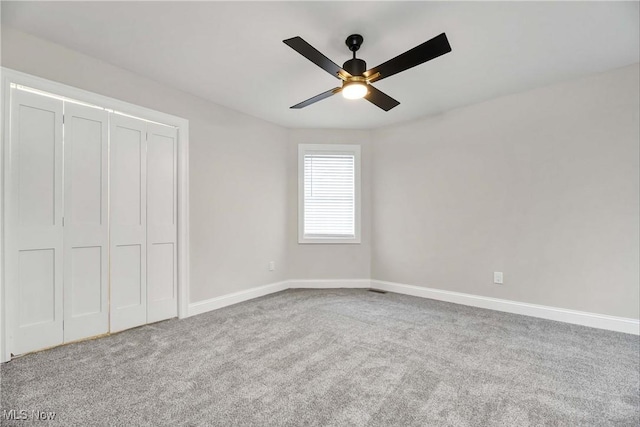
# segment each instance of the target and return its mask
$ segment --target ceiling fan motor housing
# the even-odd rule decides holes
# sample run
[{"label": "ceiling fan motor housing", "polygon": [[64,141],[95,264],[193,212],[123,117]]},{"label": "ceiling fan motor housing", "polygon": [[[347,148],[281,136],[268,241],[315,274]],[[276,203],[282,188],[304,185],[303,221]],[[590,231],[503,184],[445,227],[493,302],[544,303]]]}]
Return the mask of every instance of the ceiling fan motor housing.
[{"label": "ceiling fan motor housing", "polygon": [[347,61],[343,64],[343,69],[349,73],[353,76],[359,76],[363,74],[367,70],[365,60],[354,58]]}]

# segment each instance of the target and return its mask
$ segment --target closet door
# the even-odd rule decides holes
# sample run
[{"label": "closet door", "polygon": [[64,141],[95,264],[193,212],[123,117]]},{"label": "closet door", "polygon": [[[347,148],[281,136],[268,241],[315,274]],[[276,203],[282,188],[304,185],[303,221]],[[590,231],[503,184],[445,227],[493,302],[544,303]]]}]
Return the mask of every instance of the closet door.
[{"label": "closet door", "polygon": [[108,188],[108,115],[107,111],[65,102],[65,160],[64,165],[65,173],[64,276],[64,341],[67,342],[101,334],[108,332]]},{"label": "closet door", "polygon": [[19,354],[56,345],[63,342],[63,265],[62,261],[63,239],[62,217],[63,211],[62,188],[62,135],[63,101],[19,90],[12,89],[11,127],[10,148],[8,153],[7,196],[7,237],[6,268],[8,311],[8,315],[13,338],[12,353]]},{"label": "closet door", "polygon": [[111,114],[110,135],[111,162],[110,167],[110,266],[110,330],[114,332],[145,324],[147,315],[147,283],[146,222],[146,122],[117,114]]},{"label": "closet door", "polygon": [[177,132],[175,128],[149,123],[147,127],[148,134],[147,147],[147,272],[147,322],[149,323],[170,318],[177,316],[177,263],[176,253],[177,209],[177,187],[176,183],[177,171]]}]

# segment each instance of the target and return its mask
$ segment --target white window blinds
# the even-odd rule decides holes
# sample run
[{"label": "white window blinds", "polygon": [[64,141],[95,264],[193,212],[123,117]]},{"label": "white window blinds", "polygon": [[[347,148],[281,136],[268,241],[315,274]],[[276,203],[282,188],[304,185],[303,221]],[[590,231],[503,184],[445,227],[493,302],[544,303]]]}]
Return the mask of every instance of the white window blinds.
[{"label": "white window blinds", "polygon": [[349,153],[339,154],[319,153],[317,154],[304,154],[304,238],[354,238],[356,233],[355,226],[356,204],[355,193],[355,155]]}]

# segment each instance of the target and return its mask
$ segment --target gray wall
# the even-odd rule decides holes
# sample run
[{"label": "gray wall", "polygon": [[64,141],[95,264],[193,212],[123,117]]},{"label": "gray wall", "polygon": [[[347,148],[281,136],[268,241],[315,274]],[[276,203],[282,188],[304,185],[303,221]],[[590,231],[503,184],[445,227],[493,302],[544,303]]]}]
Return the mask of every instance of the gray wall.
[{"label": "gray wall", "polygon": [[[639,264],[639,67],[635,65],[596,76],[500,98],[418,121],[373,132],[373,229],[372,277],[376,279],[638,319],[640,293]],[[493,271],[504,271],[505,285],[493,285]]]},{"label": "gray wall", "polygon": [[[301,130],[296,129],[288,132],[288,202],[288,226],[287,230],[289,278],[294,279],[369,279],[371,272],[371,151],[369,131],[346,130]],[[361,244],[298,244],[298,191],[297,150],[300,143],[315,144],[361,144]]]},{"label": "gray wall", "polygon": [[[191,136],[190,168],[191,200],[191,301],[202,300],[285,279],[377,279],[613,315],[638,318],[639,274],[639,102],[638,65],[579,80],[497,99],[410,123],[373,131],[317,130],[288,130],[214,104],[41,39],[3,27],[2,32],[2,62],[4,66],[189,119]],[[362,245],[297,245],[297,143],[358,143],[362,145]],[[492,284],[492,271],[505,272],[505,285]],[[268,272],[268,261],[276,261],[276,272]]]},{"label": "gray wall", "polygon": [[[47,41],[5,27],[2,30],[2,65],[17,70],[185,118],[190,121],[190,209],[191,301],[198,301],[261,285],[284,280],[286,260],[287,153],[286,130],[253,117],[238,113]],[[276,261],[276,271],[268,272],[268,261]]]}]

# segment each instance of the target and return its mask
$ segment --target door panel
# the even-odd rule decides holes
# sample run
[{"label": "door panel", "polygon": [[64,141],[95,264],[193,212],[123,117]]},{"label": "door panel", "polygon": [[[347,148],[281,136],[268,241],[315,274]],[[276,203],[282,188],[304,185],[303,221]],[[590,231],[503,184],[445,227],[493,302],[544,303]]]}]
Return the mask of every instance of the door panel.
[{"label": "door panel", "polygon": [[6,258],[7,300],[15,303],[7,305],[7,316],[10,333],[9,342],[12,353],[19,354],[63,343],[62,256],[63,240],[62,217],[62,155],[63,151],[62,140],[63,101],[12,88],[11,93],[11,134],[8,154],[7,187],[8,191],[6,208],[8,228],[6,232]]},{"label": "door panel", "polygon": [[102,209],[106,207],[106,167],[107,131],[107,113],[90,108],[71,104],[66,104],[65,109],[65,133],[66,171],[65,179],[69,184],[66,191],[70,191],[74,195],[70,200],[66,200],[67,219],[72,219],[74,225],[84,225],[99,226],[106,225],[102,220],[105,214]]},{"label": "door panel", "polygon": [[[103,291],[106,287],[106,283],[103,279],[104,264],[103,259],[103,249],[100,245],[91,247],[76,247],[72,248],[71,253],[64,256],[71,256],[71,267],[70,272],[67,276],[69,280],[65,285],[70,284],[65,288],[71,290],[72,299],[71,304],[66,306],[64,311],[71,310],[71,318],[76,319],[92,315],[96,315],[106,313]],[[108,328],[107,322],[105,322],[104,328],[88,336],[95,335],[107,332]],[[65,336],[68,332],[68,324],[65,324]],[[107,316],[102,316],[107,320]]]},{"label": "door panel", "polygon": [[176,162],[175,155],[175,136],[167,137],[159,132],[176,134],[174,129],[158,126],[159,129],[150,124],[148,147],[148,209],[147,216],[149,225],[171,226],[175,225],[176,202],[175,197],[175,166]]},{"label": "door panel", "polygon": [[148,166],[147,173],[147,239],[148,293],[147,297],[148,305],[147,323],[149,323],[177,316],[177,286],[176,249],[177,187],[176,183],[177,169],[177,132],[175,128],[149,123],[148,128],[147,157]]},{"label": "door panel", "polygon": [[38,250],[19,250],[19,286],[20,290],[19,309],[19,327],[27,327],[55,321],[55,249],[40,249]]},{"label": "door panel", "polygon": [[[18,147],[20,161],[17,165],[18,169],[19,195],[19,220],[21,226],[51,226],[55,224],[56,192],[56,145],[60,142],[55,136],[56,121],[61,120],[58,112],[19,103],[18,108],[17,138],[19,138]],[[20,98],[25,98],[25,92],[16,92]]]},{"label": "door panel", "polygon": [[145,291],[143,284],[142,272],[141,245],[118,245],[113,249],[112,258],[114,267],[112,270],[112,279],[114,285],[112,289],[112,304],[119,309],[136,308],[142,305],[144,301]]},{"label": "door panel", "polygon": [[110,330],[114,332],[145,324],[147,313],[147,273],[146,187],[146,122],[117,114],[111,114],[110,135],[111,158],[110,177],[111,186],[110,199],[111,206],[110,243],[111,269],[110,292]]},{"label": "door panel", "polygon": [[[142,151],[145,137],[144,122],[141,122],[142,127],[138,129],[129,128],[122,125],[114,125],[112,146],[114,151],[112,158],[112,193],[116,196],[112,197],[112,208],[113,222],[121,226],[127,225],[138,226],[142,225],[143,200],[142,195],[143,189],[142,185],[143,173],[142,163],[143,155]],[[113,115],[114,121],[123,121],[121,116]]]},{"label": "door panel", "polygon": [[175,251],[173,243],[157,243],[148,245],[148,257],[154,268],[149,268],[148,275],[148,280],[149,304],[156,301],[170,300],[175,299],[174,274],[174,255]]},{"label": "door panel", "polygon": [[107,333],[109,317],[108,306],[108,166],[108,113],[102,110],[71,103],[65,103],[65,216],[64,239],[64,341],[67,342]]}]

